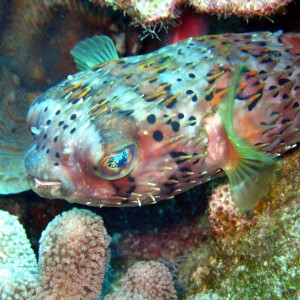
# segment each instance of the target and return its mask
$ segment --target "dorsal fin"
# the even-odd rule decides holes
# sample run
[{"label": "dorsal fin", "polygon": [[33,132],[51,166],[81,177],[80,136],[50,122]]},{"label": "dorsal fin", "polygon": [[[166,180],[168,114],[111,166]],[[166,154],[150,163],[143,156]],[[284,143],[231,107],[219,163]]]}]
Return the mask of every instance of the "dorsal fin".
[{"label": "dorsal fin", "polygon": [[78,69],[81,70],[85,70],[90,69],[95,66],[104,62],[112,60],[119,58],[114,44],[112,40],[108,37],[103,35],[102,36],[98,36],[94,36],[83,40],[78,43],[70,52],[73,57]]}]

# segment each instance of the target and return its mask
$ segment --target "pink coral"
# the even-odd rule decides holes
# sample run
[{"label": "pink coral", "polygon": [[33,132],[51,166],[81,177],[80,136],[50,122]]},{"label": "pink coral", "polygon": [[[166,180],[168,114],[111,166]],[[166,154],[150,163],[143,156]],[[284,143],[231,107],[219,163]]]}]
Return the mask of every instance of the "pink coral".
[{"label": "pink coral", "polygon": [[110,242],[110,238],[107,234],[101,217],[87,210],[80,210],[75,208],[70,211],[65,212],[61,215],[56,217],[47,227],[43,233],[40,241],[39,264],[41,271],[41,292],[39,292],[41,299],[89,299],[97,299],[101,292],[102,285],[106,264],[110,257],[110,252],[108,248]]},{"label": "pink coral", "polygon": [[209,220],[211,227],[212,232],[215,236],[220,237],[224,237],[227,235],[233,235],[238,232],[240,232],[254,225],[257,219],[251,215],[245,213],[240,211],[233,202],[231,198],[230,190],[229,185],[225,183],[226,184],[221,184],[213,188],[210,198],[209,207]]},{"label": "pink coral", "polygon": [[[139,299],[158,300],[162,299],[175,300],[177,299],[176,291],[174,287],[172,276],[169,271],[167,267],[163,264],[158,262],[152,261],[141,261],[136,263],[130,268],[128,270],[124,280],[124,284],[119,292],[106,296],[105,300],[134,299],[138,300]],[[127,296],[122,297],[123,293]]]}]

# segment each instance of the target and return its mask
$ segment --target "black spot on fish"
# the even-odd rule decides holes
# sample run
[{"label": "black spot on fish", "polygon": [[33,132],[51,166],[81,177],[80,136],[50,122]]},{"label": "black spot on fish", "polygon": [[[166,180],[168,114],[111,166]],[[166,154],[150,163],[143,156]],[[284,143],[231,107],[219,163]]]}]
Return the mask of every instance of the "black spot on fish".
[{"label": "black spot on fish", "polygon": [[44,150],[45,149],[45,145],[44,144],[41,148],[41,150]]},{"label": "black spot on fish", "polygon": [[131,176],[128,178],[129,183],[130,182],[135,182],[135,178]]},{"label": "black spot on fish", "polygon": [[57,142],[58,138],[58,136],[55,136],[53,140],[55,142]]},{"label": "black spot on fish", "polygon": [[58,115],[59,115],[61,111],[59,110],[57,110],[55,114]]},{"label": "black spot on fish", "polygon": [[153,139],[158,142],[159,142],[163,140],[163,135],[161,131],[159,130],[157,130],[153,132]]},{"label": "black spot on fish", "polygon": [[56,166],[59,166],[59,163],[56,162],[52,165]]},{"label": "black spot on fish", "polygon": [[47,134],[44,134],[43,139],[46,139],[47,138]]},{"label": "black spot on fish", "polygon": [[249,104],[248,109],[250,111],[252,111],[255,107],[262,96],[262,94],[260,94],[260,96],[252,102]]},{"label": "black spot on fish", "polygon": [[192,101],[193,102],[197,102],[198,98],[196,94],[194,96],[193,94]]},{"label": "black spot on fish", "polygon": [[134,111],[133,108],[132,110],[128,110],[120,111],[118,113],[126,116],[130,116]]},{"label": "black spot on fish", "polygon": [[171,102],[166,105],[166,108],[171,109],[174,107],[177,101],[176,97],[175,99],[173,98]]},{"label": "black spot on fish", "polygon": [[[193,164],[197,164],[199,162],[199,158],[197,158],[193,163]],[[193,156],[197,156],[198,154],[197,153],[193,153]]]},{"label": "black spot on fish", "polygon": [[75,115],[77,114],[72,114],[70,117],[71,120],[75,120],[77,116]]},{"label": "black spot on fish", "polygon": [[295,108],[299,107],[299,103],[296,101],[293,105],[292,107]]},{"label": "black spot on fish", "polygon": [[183,113],[179,113],[178,115],[178,119],[183,119],[184,118],[184,114]]},{"label": "black spot on fish", "polygon": [[151,114],[147,116],[147,120],[149,124],[154,124],[156,121],[156,116],[153,114]]},{"label": "black spot on fish", "polygon": [[194,78],[197,76],[193,73],[189,73],[188,76],[193,79]]},{"label": "black spot on fish", "polygon": [[73,134],[76,130],[75,126],[74,128],[71,129],[70,134]]},{"label": "black spot on fish", "polygon": [[267,73],[265,70],[260,70],[258,74],[263,75]]},{"label": "black spot on fish", "polygon": [[179,169],[180,171],[181,172],[186,173],[187,172],[191,172],[191,169],[187,168],[188,167],[184,167]]},{"label": "black spot on fish", "polygon": [[186,156],[188,155],[184,152],[172,151],[171,153],[170,151],[170,156],[173,158],[177,158],[181,156]]},{"label": "black spot on fish", "polygon": [[103,84],[107,84],[107,83],[106,79],[104,82],[103,80]]},{"label": "black spot on fish", "polygon": [[64,121],[61,121],[57,124],[60,126],[62,126],[64,123]]},{"label": "black spot on fish", "polygon": [[268,90],[272,90],[277,88],[275,87],[277,86],[273,85],[269,87]]},{"label": "black spot on fish", "polygon": [[175,175],[172,175],[168,178],[169,182],[167,182],[163,185],[166,187],[172,190],[174,189],[174,185],[176,185],[177,184],[179,180],[178,179]]},{"label": "black spot on fish", "polygon": [[178,83],[179,82],[183,80],[181,78],[177,78]]},{"label": "black spot on fish", "polygon": [[48,108],[47,106],[44,110],[44,112],[47,112]]},{"label": "black spot on fish", "polygon": [[59,152],[56,152],[55,155],[56,158],[60,158],[60,156]]},{"label": "black spot on fish", "polygon": [[205,97],[206,101],[211,101],[213,98],[213,92],[210,93],[210,94]]},{"label": "black spot on fish", "polygon": [[46,152],[48,155],[50,153],[50,149],[47,149]]},{"label": "black spot on fish", "polygon": [[281,86],[285,84],[286,83],[290,82],[290,80],[286,78],[283,78],[278,80],[278,84]]},{"label": "black spot on fish", "polygon": [[64,125],[63,128],[64,129],[68,128],[68,125]]},{"label": "black spot on fish", "polygon": [[179,122],[175,121],[172,121],[171,124],[172,128],[174,132],[178,132],[180,128],[180,126]]},{"label": "black spot on fish", "polygon": [[194,126],[197,122],[196,118],[193,116],[192,116],[187,120],[191,121],[190,126]]},{"label": "black spot on fish", "polygon": [[284,124],[290,121],[289,119],[284,119],[280,122],[283,124]]},{"label": "black spot on fish", "polygon": [[186,90],[186,94],[189,95],[194,94],[194,91],[192,90]]},{"label": "black spot on fish", "polygon": [[51,124],[51,120],[47,120],[46,124],[49,125]]}]

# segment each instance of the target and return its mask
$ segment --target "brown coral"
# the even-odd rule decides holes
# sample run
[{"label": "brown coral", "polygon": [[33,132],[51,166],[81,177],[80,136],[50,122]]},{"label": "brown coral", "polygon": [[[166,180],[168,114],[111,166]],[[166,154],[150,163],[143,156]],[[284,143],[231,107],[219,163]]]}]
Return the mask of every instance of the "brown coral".
[{"label": "brown coral", "polygon": [[227,16],[233,14],[246,17],[261,16],[267,16],[273,14],[293,0],[275,0],[251,1],[233,0],[229,1],[219,0],[212,0],[208,1],[200,0],[167,0],[163,1],[159,0],[145,0],[139,1],[135,0],[125,1],[121,0],[117,1],[105,0],[93,0],[93,3],[104,6],[111,6],[115,9],[121,9],[133,19],[133,22],[146,26],[152,25],[156,26],[167,20],[169,22],[180,17],[180,12],[183,6],[188,6],[193,7],[197,12],[212,13]]},{"label": "brown coral", "polygon": [[241,232],[246,230],[253,226],[256,222],[256,216],[252,211],[248,214],[239,210],[236,206],[232,200],[230,192],[229,184],[223,183],[213,188],[210,198],[209,205],[209,220],[211,227],[212,232],[215,236],[220,237],[224,237],[230,235],[234,235]]}]

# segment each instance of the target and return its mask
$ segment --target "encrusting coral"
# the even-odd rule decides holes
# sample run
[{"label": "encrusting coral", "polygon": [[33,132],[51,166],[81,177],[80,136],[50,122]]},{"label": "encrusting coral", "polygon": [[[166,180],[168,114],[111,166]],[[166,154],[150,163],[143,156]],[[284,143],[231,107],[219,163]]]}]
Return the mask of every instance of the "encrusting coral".
[{"label": "encrusting coral", "polygon": [[198,12],[203,13],[215,13],[215,14],[228,16],[233,14],[249,18],[249,17],[260,16],[267,16],[273,14],[293,0],[272,0],[254,1],[232,0],[228,1],[218,0],[210,0],[208,1],[200,0],[144,0],[140,1],[134,0],[125,1],[121,0],[116,1],[108,0],[91,0],[96,4],[104,6],[111,6],[115,9],[121,9],[132,18],[134,23],[144,26],[159,24],[159,22],[166,21],[170,22],[175,19],[179,18],[181,8],[184,6],[189,6],[193,8]]},{"label": "encrusting coral", "polygon": [[[226,299],[297,299],[299,295],[299,282],[300,270],[299,266],[300,232],[300,176],[299,172],[300,166],[300,153],[299,149],[282,159],[282,168],[271,186],[271,191],[252,213],[252,217],[242,214],[238,215],[230,205],[230,194],[226,194],[226,186],[217,187],[213,199],[218,195],[222,196],[217,206],[222,207],[223,212],[218,214],[215,208],[210,208],[210,213],[214,216],[209,216],[215,235],[210,237],[205,244],[191,252],[187,260],[180,268],[179,275],[190,274],[189,291],[190,296],[201,293],[215,293]],[[231,209],[235,221],[233,225],[228,217]],[[231,234],[230,229],[234,229],[234,234]],[[250,227],[248,222],[252,222]],[[219,194],[221,189],[223,193]]]}]

